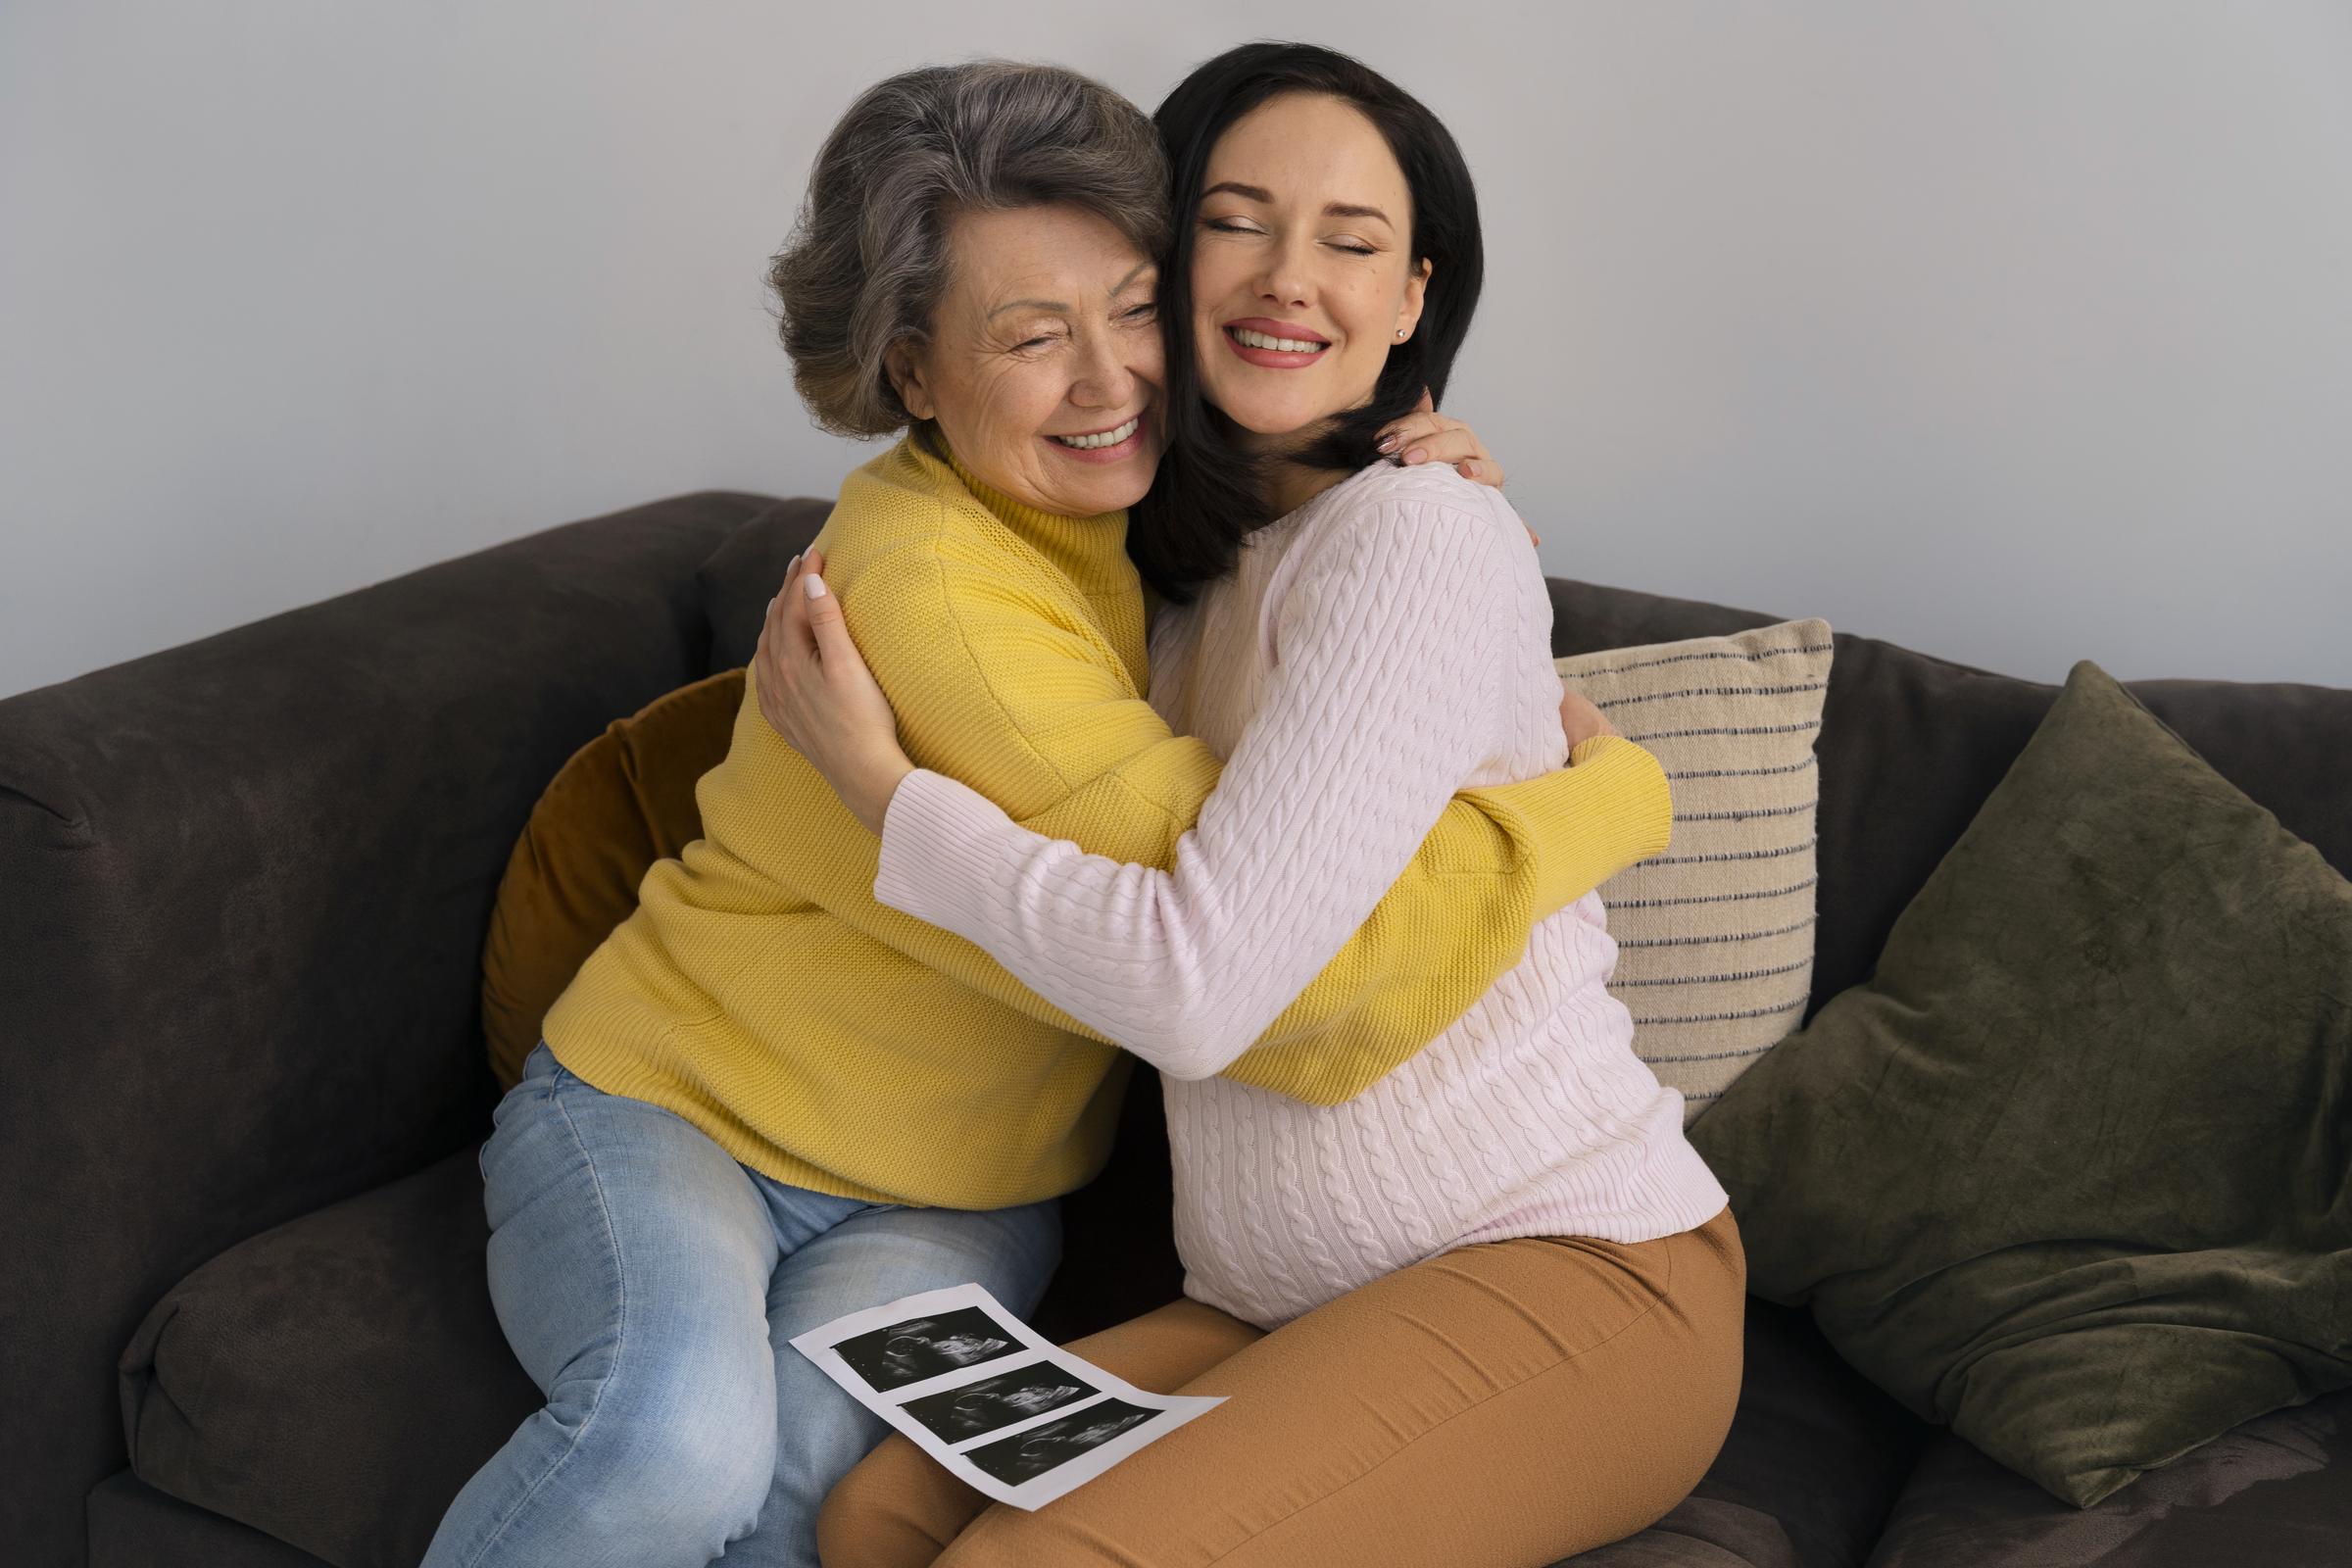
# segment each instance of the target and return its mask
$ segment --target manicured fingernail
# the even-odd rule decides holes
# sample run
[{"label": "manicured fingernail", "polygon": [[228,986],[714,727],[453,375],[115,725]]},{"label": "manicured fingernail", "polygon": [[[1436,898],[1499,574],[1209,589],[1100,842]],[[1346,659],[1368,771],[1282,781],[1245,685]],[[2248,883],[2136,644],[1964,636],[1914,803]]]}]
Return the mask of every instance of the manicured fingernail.
[{"label": "manicured fingernail", "polygon": [[801,554],[796,554],[788,564],[788,575],[792,570],[797,569],[800,563],[803,558]]},{"label": "manicured fingernail", "polygon": [[1402,459],[1403,463],[1409,466],[1425,461],[1428,455],[1426,448],[1416,447],[1406,453]]},{"label": "manicured fingernail", "polygon": [[820,575],[812,573],[804,579],[807,597],[811,600],[817,599],[825,596],[827,590]]},{"label": "manicured fingernail", "polygon": [[767,613],[772,614],[777,596],[771,596],[770,600],[767,602],[766,609]]},{"label": "manicured fingernail", "polygon": [[1397,434],[1392,433],[1381,438],[1377,445],[1376,450],[1384,454],[1393,450],[1397,444],[1400,438]]}]

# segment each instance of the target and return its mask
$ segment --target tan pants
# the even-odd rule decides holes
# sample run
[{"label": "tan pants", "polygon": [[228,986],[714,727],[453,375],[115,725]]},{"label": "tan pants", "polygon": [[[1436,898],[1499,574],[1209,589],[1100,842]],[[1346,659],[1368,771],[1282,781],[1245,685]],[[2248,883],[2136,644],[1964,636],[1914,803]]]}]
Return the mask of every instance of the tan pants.
[{"label": "tan pants", "polygon": [[1152,1392],[1228,1396],[1227,1401],[1035,1513],[993,1504],[894,1434],[832,1492],[819,1522],[825,1568],[1120,1566],[1124,1568],[1534,1568],[1644,1529],[1689,1494],[1721,1448],[1741,1383],[1745,1263],[1729,1208],[1698,1228],[1643,1244],[1543,1237],[1462,1248],[1374,1282],[1268,1334],[1189,1299],[1073,1344],[1073,1351]]}]

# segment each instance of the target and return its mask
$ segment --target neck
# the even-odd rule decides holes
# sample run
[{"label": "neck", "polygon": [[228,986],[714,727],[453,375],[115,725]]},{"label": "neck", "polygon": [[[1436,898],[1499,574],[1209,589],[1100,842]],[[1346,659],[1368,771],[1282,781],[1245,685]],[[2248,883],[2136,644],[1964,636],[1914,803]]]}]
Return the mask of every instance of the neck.
[{"label": "neck", "polygon": [[1071,516],[1047,512],[1020,503],[983,481],[960,461],[943,438],[934,432],[917,432],[915,445],[946,465],[956,478],[990,513],[1076,580],[1090,583],[1107,576],[1115,577],[1132,569],[1124,554],[1126,513],[1119,511],[1089,516]]},{"label": "neck", "polygon": [[1263,460],[1267,498],[1277,515],[1287,515],[1347,477],[1346,472],[1294,461],[1294,455],[1303,451],[1325,433],[1326,421],[1319,421],[1305,428],[1278,434],[1261,434],[1233,426],[1247,450]]},{"label": "neck", "polygon": [[1268,496],[1278,515],[1289,514],[1348,476],[1342,471],[1280,460],[1275,463],[1268,473]]}]

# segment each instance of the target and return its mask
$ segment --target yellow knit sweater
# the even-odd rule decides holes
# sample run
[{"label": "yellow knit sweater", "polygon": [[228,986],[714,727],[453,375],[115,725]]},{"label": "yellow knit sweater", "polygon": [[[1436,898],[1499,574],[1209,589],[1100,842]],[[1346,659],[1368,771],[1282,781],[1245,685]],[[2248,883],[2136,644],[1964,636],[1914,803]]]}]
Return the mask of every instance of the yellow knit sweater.
[{"label": "yellow knit sweater", "polygon": [[[853,817],[821,776],[765,724],[748,679],[727,758],[697,785],[704,837],[647,872],[637,908],[593,955],[545,1019],[545,1040],[564,1066],[595,1087],[671,1108],[744,1164],[782,1181],[838,1197],[967,1208],[1004,1207],[1062,1194],[1092,1178],[1105,1157],[1130,1057],[1022,986],[976,946],[874,901],[879,840]],[[1027,827],[1123,861],[1167,868],[1221,770],[1205,744],[1173,734],[1146,701],[1145,606],[1118,514],[1073,518],[1038,513],[985,488],[945,452],[912,435],[849,476],[817,543],[854,635],[895,710],[909,759],[970,785]],[[1532,924],[1664,844],[1671,811],[1659,764],[1634,743],[1602,737],[1578,748],[1575,766],[1523,784],[1462,791],[1354,939],[1226,1076],[1319,1103],[1349,1099],[1435,1038],[1523,956]]]}]

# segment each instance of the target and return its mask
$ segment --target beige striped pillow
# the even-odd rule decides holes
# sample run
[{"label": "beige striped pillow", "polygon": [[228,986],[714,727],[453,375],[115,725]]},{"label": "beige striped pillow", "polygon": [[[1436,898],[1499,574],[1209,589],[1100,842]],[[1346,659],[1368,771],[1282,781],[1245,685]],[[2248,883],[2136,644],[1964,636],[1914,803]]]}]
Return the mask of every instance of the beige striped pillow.
[{"label": "beige striped pillow", "polygon": [[1554,661],[1562,680],[1599,706],[1617,730],[1653,752],[1669,777],[1675,819],[1668,850],[1608,879],[1599,890],[1620,954],[1609,989],[1634,1015],[1636,1052],[1664,1082],[1685,1094],[1685,1125],[1708,1108],[1748,1065],[1799,1025],[1810,990],[1814,953],[1818,772],[1814,756],[1832,658],[1831,627],[1813,617],[1724,636],[1596,652]]}]

